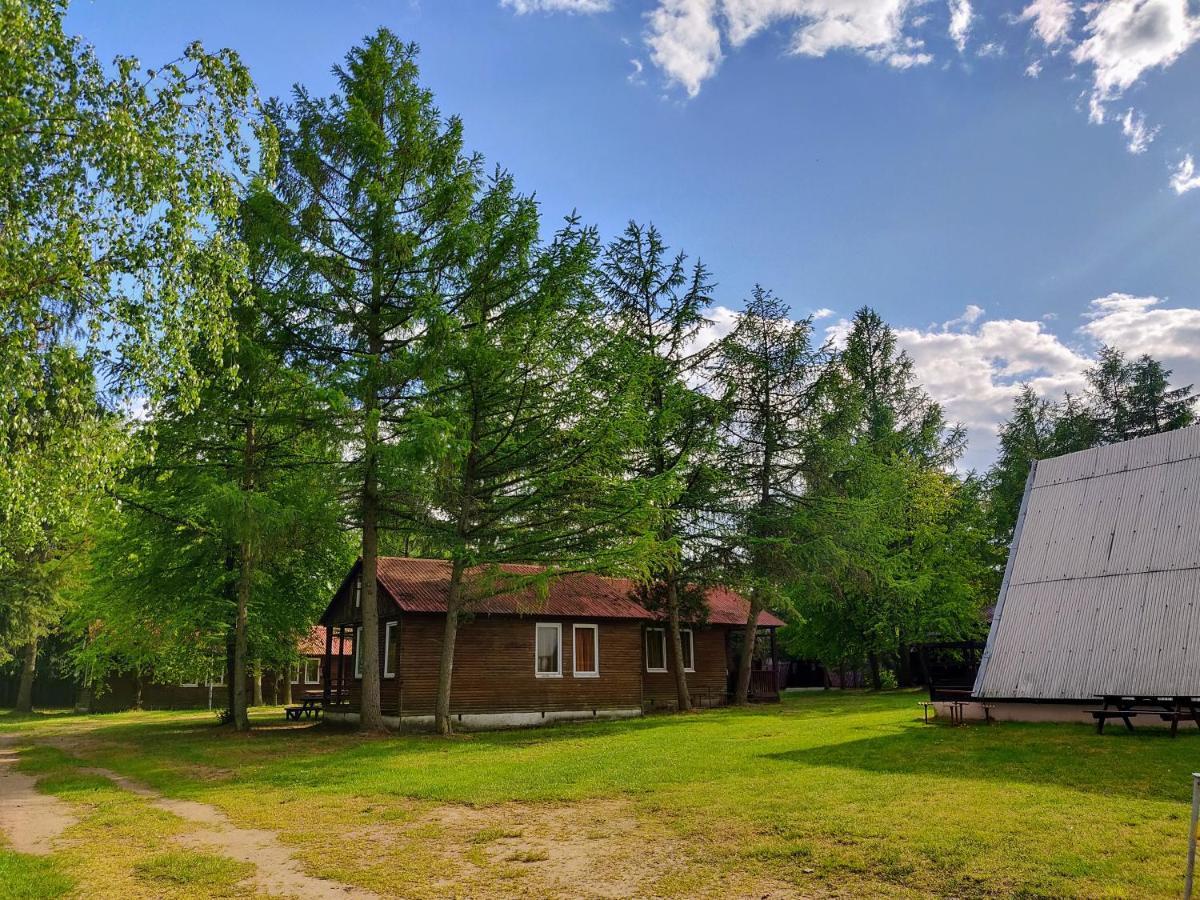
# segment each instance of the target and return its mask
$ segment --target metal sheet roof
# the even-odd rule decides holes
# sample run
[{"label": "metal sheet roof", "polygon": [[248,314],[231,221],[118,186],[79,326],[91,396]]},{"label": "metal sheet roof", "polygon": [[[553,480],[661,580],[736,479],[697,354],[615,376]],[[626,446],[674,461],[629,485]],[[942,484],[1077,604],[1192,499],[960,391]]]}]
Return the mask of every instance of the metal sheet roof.
[{"label": "metal sheet roof", "polygon": [[[533,587],[492,597],[473,605],[474,612],[492,615],[533,614],[551,616],[657,620],[659,615],[648,610],[633,599],[634,583],[628,580],[589,574],[567,574],[552,580],[547,593],[541,597]],[[380,557],[378,563],[378,581],[402,611],[409,612],[444,613],[451,567],[447,560]],[[712,624],[743,625],[749,612],[748,601],[733,591],[718,587],[707,591],[709,610],[707,621]],[[503,565],[502,572],[515,575],[532,575],[543,571],[543,567],[527,565]],[[767,627],[781,627],[784,623],[771,613],[760,613],[758,624]]]},{"label": "metal sheet roof", "polygon": [[1088,700],[1102,693],[1200,696],[1200,425],[1041,461],[1031,471],[996,612],[974,692],[979,697]]}]

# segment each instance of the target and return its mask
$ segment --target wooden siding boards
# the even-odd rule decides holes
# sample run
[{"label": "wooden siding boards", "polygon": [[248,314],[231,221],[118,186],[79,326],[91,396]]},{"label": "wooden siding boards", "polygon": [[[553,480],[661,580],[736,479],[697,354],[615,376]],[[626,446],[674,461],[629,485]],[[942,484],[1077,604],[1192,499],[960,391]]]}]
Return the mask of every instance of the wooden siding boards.
[{"label": "wooden siding boards", "polygon": [[1042,461],[1034,467],[989,640],[988,660],[981,668],[975,691],[978,697],[1004,699],[1089,700],[1102,693],[1200,696],[1200,425],[1189,428]]}]

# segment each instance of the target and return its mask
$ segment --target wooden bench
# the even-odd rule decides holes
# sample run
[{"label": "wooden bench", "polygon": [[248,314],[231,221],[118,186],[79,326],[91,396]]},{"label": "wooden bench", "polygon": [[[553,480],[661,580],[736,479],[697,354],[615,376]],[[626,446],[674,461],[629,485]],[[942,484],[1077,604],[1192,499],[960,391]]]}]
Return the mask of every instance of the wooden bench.
[{"label": "wooden bench", "polygon": [[1192,721],[1196,723],[1198,728],[1200,728],[1200,712],[1191,708],[1181,708],[1175,710],[1160,712],[1158,714],[1162,720],[1171,722],[1171,736],[1176,737],[1180,721]]}]

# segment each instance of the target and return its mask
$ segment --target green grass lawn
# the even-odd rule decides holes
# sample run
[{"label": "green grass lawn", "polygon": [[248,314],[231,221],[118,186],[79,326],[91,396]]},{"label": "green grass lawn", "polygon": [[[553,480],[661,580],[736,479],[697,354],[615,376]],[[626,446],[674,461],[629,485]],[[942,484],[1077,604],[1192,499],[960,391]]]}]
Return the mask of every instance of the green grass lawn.
[{"label": "green grass lawn", "polygon": [[25,885],[15,896],[59,896],[67,883],[86,896],[106,885],[127,896],[223,896],[238,892],[239,864],[180,849],[177,839],[190,825],[78,767],[96,764],[139,779],[169,796],[215,804],[241,826],[274,829],[310,872],[391,896],[541,896],[597,894],[659,896],[1178,896],[1182,889],[1192,770],[1200,768],[1200,735],[1185,731],[1176,741],[1157,731],[1098,735],[1079,725],[924,726],[914,692],[844,693],[790,695],[781,705],[440,739],[430,736],[365,738],[329,727],[285,727],[279,710],[259,712],[256,732],[242,737],[217,728],[210,713],[132,713],[103,716],[0,717],[0,731],[17,731],[26,745],[22,766],[43,776],[39,789],[62,796],[80,816],[63,851],[37,859],[0,850],[0,884]]}]

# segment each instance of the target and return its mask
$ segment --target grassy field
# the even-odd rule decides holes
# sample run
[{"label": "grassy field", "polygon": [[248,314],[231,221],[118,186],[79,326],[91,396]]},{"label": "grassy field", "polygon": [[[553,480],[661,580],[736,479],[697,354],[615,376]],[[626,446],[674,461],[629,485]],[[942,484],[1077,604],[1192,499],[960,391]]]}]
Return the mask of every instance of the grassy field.
[{"label": "grassy field", "polygon": [[23,770],[39,776],[38,790],[63,798],[78,818],[50,856],[35,857],[0,848],[0,892],[16,896],[202,896],[245,895],[252,866],[188,844],[190,822],[84,768],[99,766],[136,779],[167,796],[214,805],[239,826],[273,830],[309,873],[390,896],[956,896],[1177,896],[1181,893],[1192,770],[1200,767],[1200,736],[1186,731],[1176,741],[1159,732],[1096,734],[1077,725],[923,726],[914,693],[847,693],[791,695],[779,706],[440,739],[429,736],[366,738],[322,726],[285,726],[278,710],[260,711],[253,734],[241,737],[216,728],[209,712],[0,718],[0,732],[16,733]]}]

